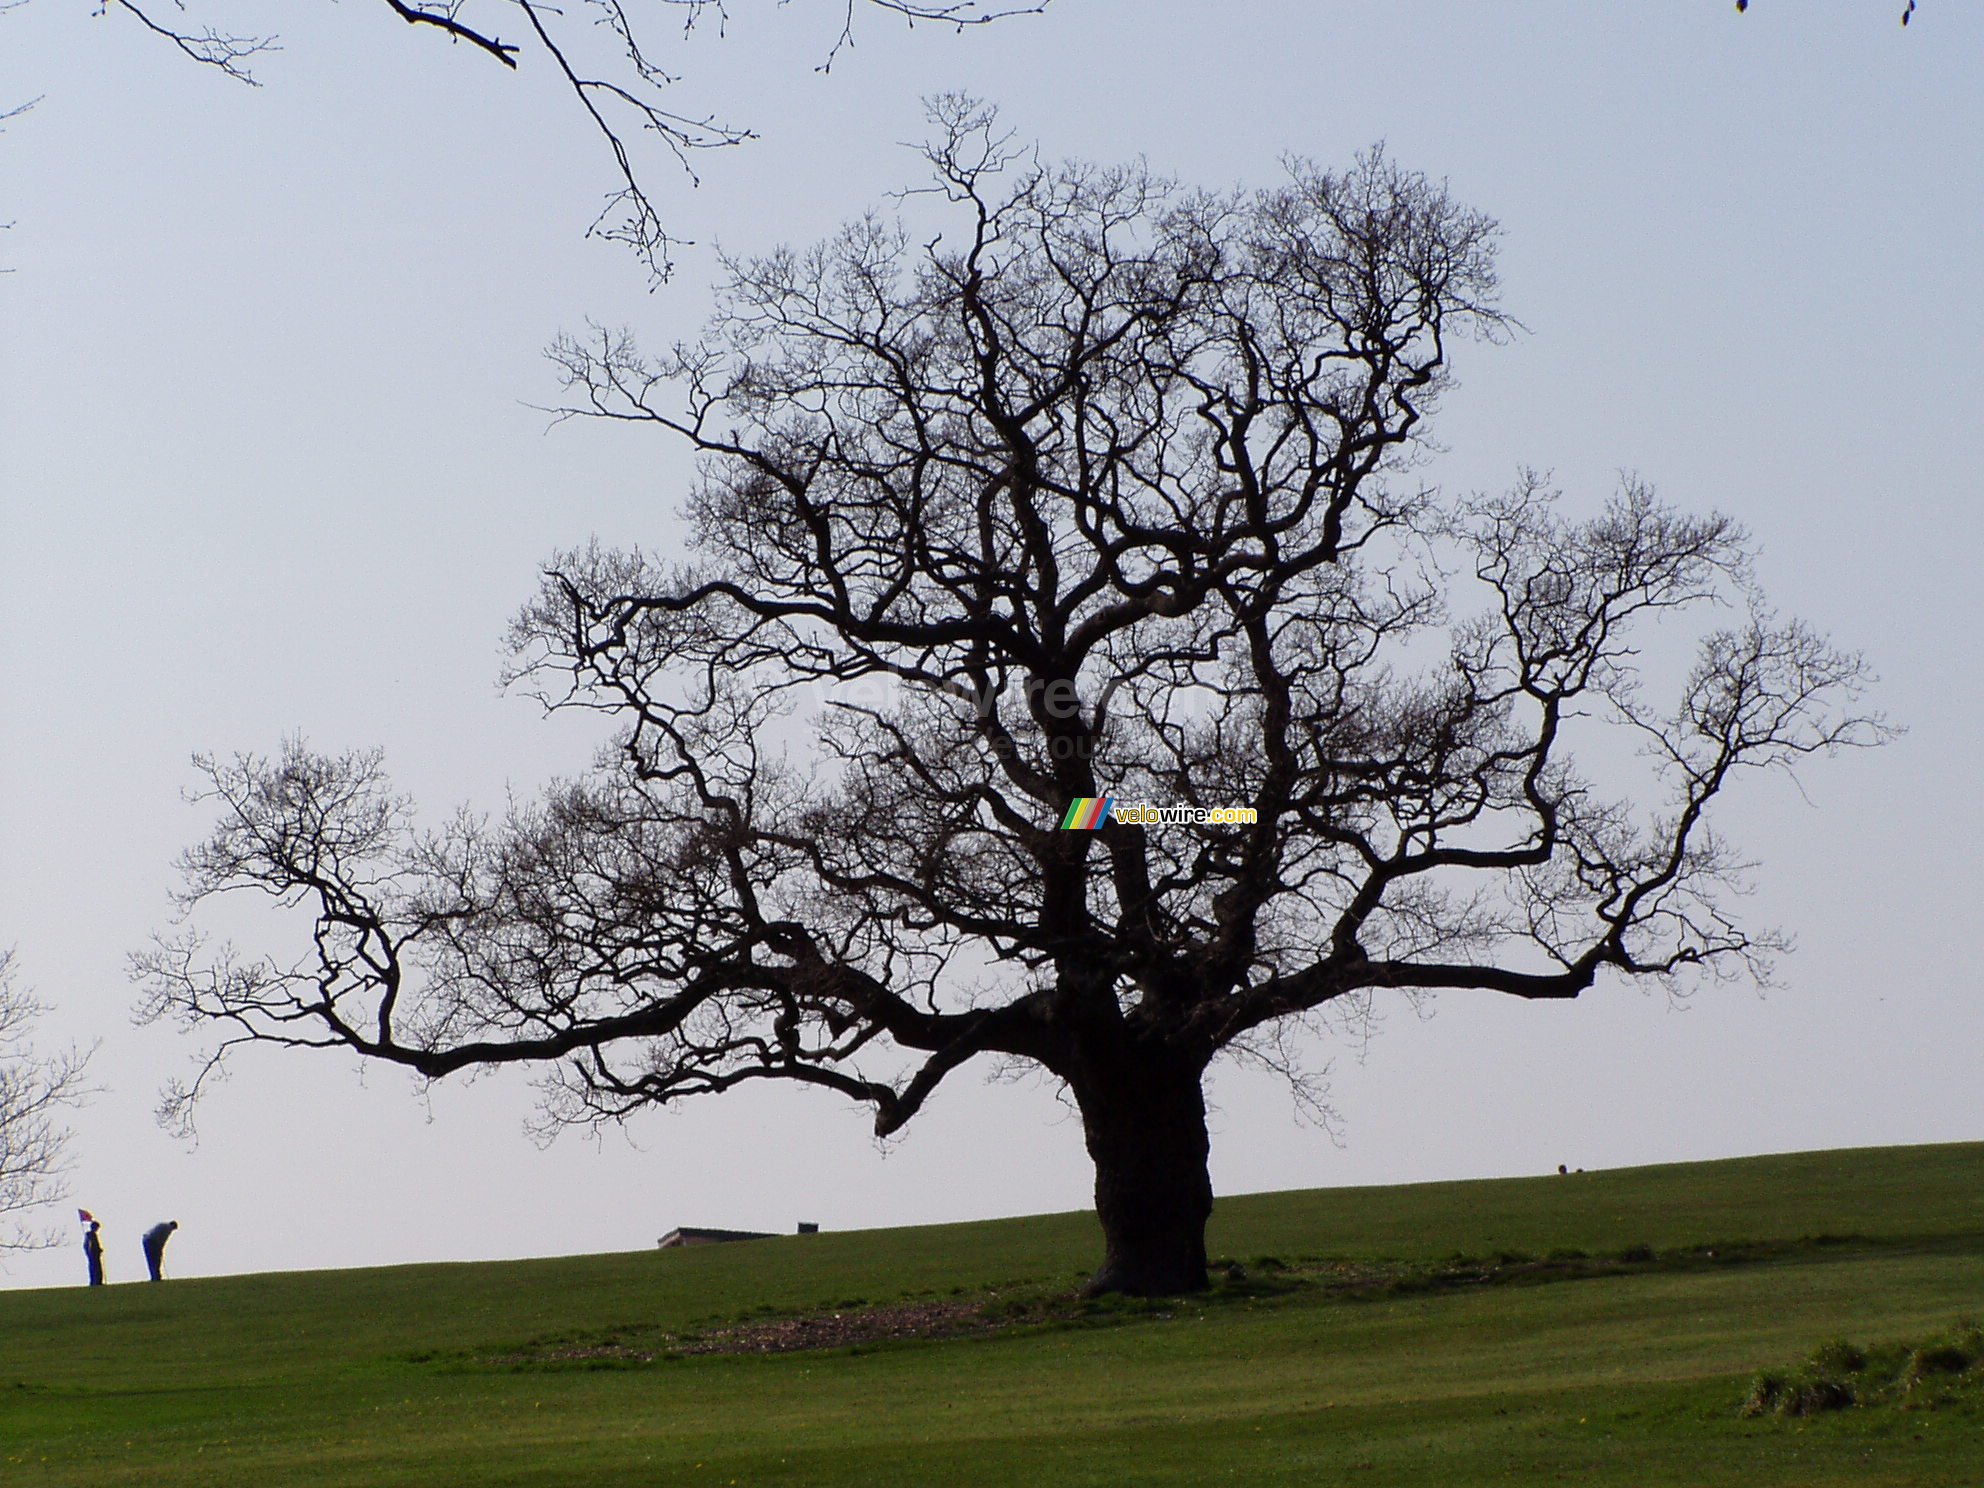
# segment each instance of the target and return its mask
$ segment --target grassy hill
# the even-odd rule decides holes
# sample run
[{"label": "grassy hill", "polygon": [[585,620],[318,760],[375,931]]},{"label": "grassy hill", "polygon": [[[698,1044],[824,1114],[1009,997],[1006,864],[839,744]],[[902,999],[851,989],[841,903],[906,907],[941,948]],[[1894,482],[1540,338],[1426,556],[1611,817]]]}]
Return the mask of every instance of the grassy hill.
[{"label": "grassy hill", "polygon": [[[1211,1243],[1245,1268],[1209,1298],[1084,1313],[1068,1296],[1100,1247],[1091,1215],[1076,1214],[554,1260],[400,1267],[0,1293],[0,1482],[42,1484],[926,1485],[1479,1484],[1984,1484],[1984,1413],[1962,1400],[1938,1410],[1865,1409],[1807,1418],[1740,1419],[1736,1409],[1755,1370],[1794,1362],[1834,1336],[1874,1342],[1923,1336],[1984,1310],[1984,1143],[1799,1154],[1543,1178],[1253,1195],[1221,1201]],[[781,1353],[697,1353],[757,1318],[864,1314],[906,1300],[971,1319],[974,1336]]]}]

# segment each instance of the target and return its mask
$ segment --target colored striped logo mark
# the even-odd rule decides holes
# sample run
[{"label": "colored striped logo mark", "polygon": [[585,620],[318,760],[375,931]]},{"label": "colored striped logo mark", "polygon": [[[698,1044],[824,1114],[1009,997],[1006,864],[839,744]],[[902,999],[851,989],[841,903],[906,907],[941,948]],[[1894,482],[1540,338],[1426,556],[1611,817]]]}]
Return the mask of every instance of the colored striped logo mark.
[{"label": "colored striped logo mark", "polygon": [[1113,797],[1098,798],[1074,798],[1059,825],[1061,829],[1092,830],[1100,826],[1108,817]]}]

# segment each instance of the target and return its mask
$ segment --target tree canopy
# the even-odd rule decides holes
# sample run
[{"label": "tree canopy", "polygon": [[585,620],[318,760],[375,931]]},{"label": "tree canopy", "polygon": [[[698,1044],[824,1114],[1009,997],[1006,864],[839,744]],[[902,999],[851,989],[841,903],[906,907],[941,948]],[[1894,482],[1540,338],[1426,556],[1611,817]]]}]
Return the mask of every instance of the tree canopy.
[{"label": "tree canopy", "polygon": [[[1306,1023],[1440,990],[1573,999],[1599,980],[1764,974],[1778,938],[1733,913],[1745,864],[1711,828],[1713,802],[1743,775],[1878,738],[1858,659],[1763,604],[1734,521],[1679,513],[1633,481],[1591,515],[1568,516],[1540,476],[1493,496],[1445,495],[1415,477],[1458,338],[1501,336],[1490,220],[1376,150],[1339,172],[1296,159],[1273,188],[1188,191],[1140,166],[1048,165],[1000,135],[988,110],[942,99],[915,222],[869,214],[814,248],[733,260],[708,334],[654,358],[613,333],[559,343],[573,413],[643,424],[702,453],[681,554],[593,546],[559,555],[511,631],[515,681],[557,707],[601,711],[618,729],[592,770],[494,822],[468,814],[422,832],[371,752],[202,760],[219,824],[184,860],[186,906],[243,887],[306,910],[315,928],[291,958],[245,956],[182,934],[139,958],[152,1014],[218,1030],[214,1061],[244,1042],[343,1048],[432,1076],[512,1061],[547,1065],[550,1123],[614,1120],[651,1105],[771,1079],[823,1087],[872,1106],[879,1134],[898,1132],[956,1069],[982,1057],[1038,1066],[1080,1107],[1108,1249],[1095,1286],[1150,1294],[1203,1285],[1210,1202],[1203,1075],[1222,1054],[1279,1058],[1277,1040]],[[1683,616],[1729,607],[1656,702],[1644,652],[1669,646]]]}]

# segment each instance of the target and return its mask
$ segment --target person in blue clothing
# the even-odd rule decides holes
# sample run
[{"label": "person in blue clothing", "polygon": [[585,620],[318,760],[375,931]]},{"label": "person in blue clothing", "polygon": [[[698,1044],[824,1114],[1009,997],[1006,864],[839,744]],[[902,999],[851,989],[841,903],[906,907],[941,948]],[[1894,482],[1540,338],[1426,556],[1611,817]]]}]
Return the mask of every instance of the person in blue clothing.
[{"label": "person in blue clothing", "polygon": [[149,1279],[155,1283],[162,1279],[162,1257],[167,1240],[178,1227],[177,1220],[156,1225],[146,1232],[142,1238],[142,1245],[150,1275]]},{"label": "person in blue clothing", "polygon": [[104,1285],[103,1251],[99,1223],[84,1211],[88,1226],[83,1238],[83,1245],[88,1271],[88,1283],[91,1287]]}]

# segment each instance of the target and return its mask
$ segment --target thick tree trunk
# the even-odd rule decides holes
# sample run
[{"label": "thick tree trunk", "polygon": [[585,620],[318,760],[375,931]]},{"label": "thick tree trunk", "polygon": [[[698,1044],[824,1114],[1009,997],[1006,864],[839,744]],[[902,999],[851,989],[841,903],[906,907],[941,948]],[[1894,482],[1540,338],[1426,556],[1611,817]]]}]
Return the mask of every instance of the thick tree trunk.
[{"label": "thick tree trunk", "polygon": [[1172,1295],[1203,1290],[1208,1283],[1204,1232],[1214,1202],[1207,1164],[1209,1148],[1202,1083],[1203,1063],[1165,1049],[1134,1046],[1087,1052],[1069,1082],[1083,1116],[1086,1141],[1096,1169],[1096,1205],[1105,1240],[1104,1262],[1089,1284],[1090,1294],[1117,1292],[1141,1296]]}]

